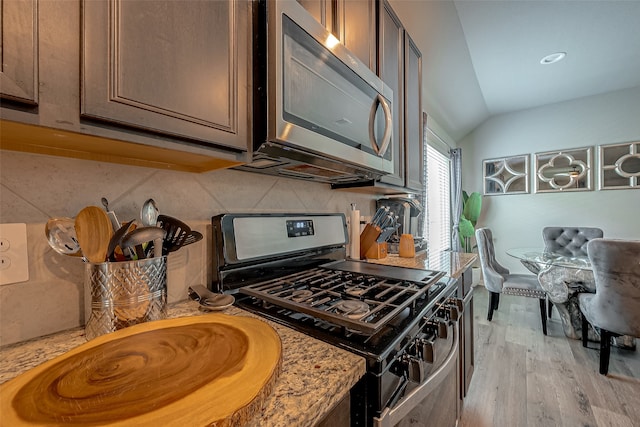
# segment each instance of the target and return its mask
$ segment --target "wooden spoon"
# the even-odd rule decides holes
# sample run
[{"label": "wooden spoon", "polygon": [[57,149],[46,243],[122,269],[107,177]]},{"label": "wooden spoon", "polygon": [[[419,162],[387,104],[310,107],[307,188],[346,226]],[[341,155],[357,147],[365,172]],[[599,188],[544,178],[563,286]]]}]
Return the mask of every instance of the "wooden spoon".
[{"label": "wooden spoon", "polygon": [[101,208],[94,206],[88,206],[80,211],[75,219],[75,227],[77,238],[83,254],[88,261],[94,263],[101,263],[106,261],[109,246],[109,242],[113,234],[113,228],[110,220],[108,216]]}]

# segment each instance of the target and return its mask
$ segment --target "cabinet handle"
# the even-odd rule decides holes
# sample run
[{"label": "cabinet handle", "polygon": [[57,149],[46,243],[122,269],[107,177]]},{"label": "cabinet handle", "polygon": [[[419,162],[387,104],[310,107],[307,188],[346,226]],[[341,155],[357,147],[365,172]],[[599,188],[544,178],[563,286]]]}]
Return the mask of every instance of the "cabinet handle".
[{"label": "cabinet handle", "polygon": [[[382,95],[378,94],[375,98],[370,112],[369,123],[369,136],[371,145],[374,151],[379,157],[383,157],[387,150],[391,140],[392,124],[392,119],[390,107]],[[374,132],[375,128],[375,117],[378,105],[382,106],[383,111],[385,118],[385,128],[382,139],[382,142],[379,148],[375,138]]]}]

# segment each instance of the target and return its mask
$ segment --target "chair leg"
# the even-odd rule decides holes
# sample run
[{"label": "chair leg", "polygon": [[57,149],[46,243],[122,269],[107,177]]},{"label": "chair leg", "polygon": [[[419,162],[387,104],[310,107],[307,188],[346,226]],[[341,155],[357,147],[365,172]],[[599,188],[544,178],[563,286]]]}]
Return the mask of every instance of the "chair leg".
[{"label": "chair leg", "polygon": [[546,302],[546,298],[540,298],[539,301],[540,307],[540,311],[542,323],[543,334],[547,336],[547,329]]},{"label": "chair leg", "polygon": [[548,312],[548,318],[550,319],[552,316],[553,304],[549,298],[547,296],[546,301]]},{"label": "chair leg", "polygon": [[583,313],[581,313],[582,327],[581,335],[583,347],[587,347],[588,341],[588,332],[589,324],[586,318]]},{"label": "chair leg", "polygon": [[499,306],[500,293],[495,293],[494,308],[494,310],[498,310]]},{"label": "chair leg", "polygon": [[499,294],[494,292],[489,292],[490,295],[488,307],[488,311],[487,320],[490,321],[492,320],[493,312],[497,307],[497,305],[496,301],[499,296]]},{"label": "chair leg", "polygon": [[601,375],[607,375],[608,371],[609,362],[610,356],[610,349],[612,333],[601,328],[600,358],[600,362],[599,371]]}]

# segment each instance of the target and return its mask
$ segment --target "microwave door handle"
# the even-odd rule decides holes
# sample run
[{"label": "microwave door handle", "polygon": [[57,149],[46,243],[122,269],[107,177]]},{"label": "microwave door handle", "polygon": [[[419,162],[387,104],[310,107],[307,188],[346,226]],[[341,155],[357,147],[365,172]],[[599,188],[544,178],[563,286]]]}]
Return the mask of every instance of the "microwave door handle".
[{"label": "microwave door handle", "polygon": [[[369,136],[371,145],[374,151],[378,156],[383,157],[387,150],[391,140],[392,124],[392,119],[390,107],[384,98],[379,93],[375,98],[370,112],[369,123]],[[375,116],[379,103],[382,107],[385,118],[385,128],[382,139],[382,143],[379,148],[375,138],[374,132],[375,126]]]}]

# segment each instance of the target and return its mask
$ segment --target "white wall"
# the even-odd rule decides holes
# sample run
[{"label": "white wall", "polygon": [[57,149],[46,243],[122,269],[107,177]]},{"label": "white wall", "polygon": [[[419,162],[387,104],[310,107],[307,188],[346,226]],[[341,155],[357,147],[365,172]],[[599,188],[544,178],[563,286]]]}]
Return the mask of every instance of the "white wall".
[{"label": "white wall", "polygon": [[595,160],[594,191],[567,193],[534,193],[519,195],[484,196],[483,209],[478,225],[490,227],[495,237],[496,255],[499,261],[514,272],[527,272],[517,260],[506,255],[505,251],[512,247],[543,247],[541,231],[544,226],[596,226],[602,228],[606,237],[640,239],[640,189],[616,190],[597,190],[597,146],[608,144],[640,140],[640,86],[633,89],[606,94],[493,117],[485,122],[460,142],[459,146],[463,148],[463,190],[482,192],[482,160],[491,158],[530,153],[532,162],[529,169],[533,170],[534,153],[539,152],[593,146]]}]

